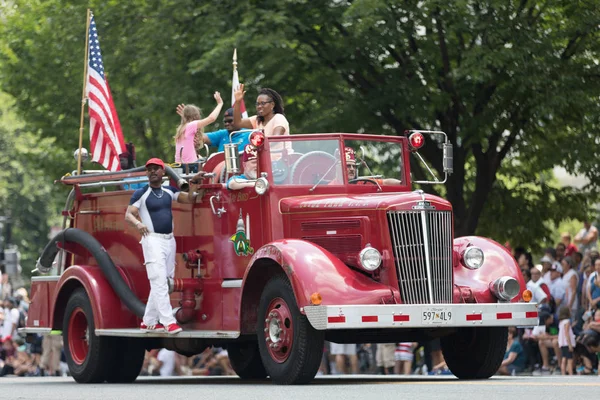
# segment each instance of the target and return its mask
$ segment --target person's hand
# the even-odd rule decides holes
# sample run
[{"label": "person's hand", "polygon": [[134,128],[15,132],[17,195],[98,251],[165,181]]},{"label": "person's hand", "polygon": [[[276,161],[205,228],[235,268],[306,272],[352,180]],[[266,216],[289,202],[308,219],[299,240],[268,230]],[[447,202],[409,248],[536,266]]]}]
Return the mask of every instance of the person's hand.
[{"label": "person's hand", "polygon": [[215,101],[216,99],[217,104],[223,104],[223,101],[221,97],[220,92],[216,91],[215,91],[214,95]]},{"label": "person's hand", "polygon": [[182,104],[177,105],[176,109],[176,113],[181,117],[183,117],[183,111],[185,106],[186,105],[182,103]]},{"label": "person's hand", "polygon": [[150,233],[149,230],[146,225],[141,222],[136,223],[136,227],[142,236],[146,236]]},{"label": "person's hand", "polygon": [[240,84],[237,89],[234,90],[234,97],[236,102],[241,102],[243,99],[246,92],[244,90],[244,84]]},{"label": "person's hand", "polygon": [[204,177],[205,177],[206,173],[205,171],[200,171],[190,179],[189,183],[192,184],[199,184]]}]

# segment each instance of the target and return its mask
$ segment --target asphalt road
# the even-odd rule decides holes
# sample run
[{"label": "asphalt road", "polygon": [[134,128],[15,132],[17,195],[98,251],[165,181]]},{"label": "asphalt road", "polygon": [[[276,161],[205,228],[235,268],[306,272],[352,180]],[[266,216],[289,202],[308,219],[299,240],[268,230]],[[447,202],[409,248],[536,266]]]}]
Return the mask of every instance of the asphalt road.
[{"label": "asphalt road", "polygon": [[188,399],[285,400],[304,399],[374,399],[378,400],[393,399],[466,399],[475,398],[488,400],[499,399],[503,400],[524,398],[535,399],[593,399],[600,390],[600,376],[495,377],[484,381],[460,381],[453,377],[421,376],[399,377],[361,376],[317,377],[310,385],[298,386],[278,386],[267,382],[250,382],[228,377],[182,377],[172,378],[140,377],[134,384],[96,384],[84,385],[75,383],[71,378],[22,378],[6,377],[0,378],[0,399],[83,400],[141,399],[145,400]]}]

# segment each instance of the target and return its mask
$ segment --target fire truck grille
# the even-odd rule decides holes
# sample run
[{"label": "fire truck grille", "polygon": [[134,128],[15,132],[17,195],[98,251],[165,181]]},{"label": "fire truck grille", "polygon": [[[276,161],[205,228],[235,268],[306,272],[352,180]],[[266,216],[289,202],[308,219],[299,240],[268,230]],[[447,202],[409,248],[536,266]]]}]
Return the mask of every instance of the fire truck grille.
[{"label": "fire truck grille", "polygon": [[397,271],[401,298],[405,304],[436,304],[452,302],[452,222],[451,211],[391,211],[387,213],[388,224],[392,241],[395,263]]}]

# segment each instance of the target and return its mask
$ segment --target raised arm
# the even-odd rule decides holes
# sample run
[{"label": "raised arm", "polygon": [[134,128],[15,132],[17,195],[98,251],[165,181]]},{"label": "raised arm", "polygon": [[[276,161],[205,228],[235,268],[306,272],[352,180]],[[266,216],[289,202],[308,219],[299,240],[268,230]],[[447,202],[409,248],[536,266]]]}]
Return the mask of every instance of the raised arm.
[{"label": "raised arm", "polygon": [[223,101],[221,97],[219,92],[218,91],[214,93],[214,97],[217,103],[217,105],[213,111],[206,118],[202,119],[198,122],[197,127],[199,129],[212,123],[216,121],[220,113],[221,109],[223,105]]},{"label": "raised arm", "polygon": [[233,123],[236,129],[240,129],[244,128],[251,129],[253,128],[251,121],[247,118],[242,119],[240,105],[243,100],[245,93],[243,84],[240,84],[238,88],[234,92],[235,103],[233,107],[234,111],[234,121]]}]

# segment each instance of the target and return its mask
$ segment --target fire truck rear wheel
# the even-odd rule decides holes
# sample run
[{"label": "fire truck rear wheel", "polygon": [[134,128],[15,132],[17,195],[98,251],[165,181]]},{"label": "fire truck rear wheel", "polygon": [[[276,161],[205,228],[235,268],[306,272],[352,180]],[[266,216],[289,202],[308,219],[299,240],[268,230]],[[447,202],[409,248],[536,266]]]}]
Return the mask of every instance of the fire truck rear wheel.
[{"label": "fire truck rear wheel", "polygon": [[459,328],[458,331],[448,336],[441,338],[441,346],[445,362],[452,373],[460,379],[487,379],[497,372],[503,360],[506,349],[507,341],[508,328],[504,327],[476,327],[472,328]]},{"label": "fire truck rear wheel", "polygon": [[313,328],[305,315],[300,313],[290,282],[285,275],[275,275],[266,285],[261,296],[258,312],[257,336],[260,353],[264,367],[274,383],[281,384],[302,384],[310,382],[317,373],[322,358],[324,341],[324,331],[318,331]]},{"label": "fire truck rear wheel", "polygon": [[141,371],[145,353],[145,349],[140,339],[115,337],[113,340],[113,358],[112,365],[107,374],[106,381],[110,383],[129,383],[135,381]]},{"label": "fire truck rear wheel", "polygon": [[71,374],[78,383],[99,383],[104,381],[108,370],[113,367],[110,357],[112,353],[110,338],[96,336],[92,307],[86,291],[81,288],[72,293],[67,303],[63,320],[63,337],[65,357]]},{"label": "fire truck rear wheel", "polygon": [[233,369],[240,378],[245,379],[263,379],[268,376],[262,361],[256,340],[251,342],[233,343],[228,345],[227,348],[230,363]]}]

